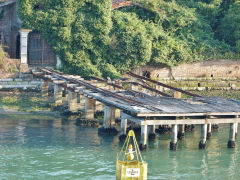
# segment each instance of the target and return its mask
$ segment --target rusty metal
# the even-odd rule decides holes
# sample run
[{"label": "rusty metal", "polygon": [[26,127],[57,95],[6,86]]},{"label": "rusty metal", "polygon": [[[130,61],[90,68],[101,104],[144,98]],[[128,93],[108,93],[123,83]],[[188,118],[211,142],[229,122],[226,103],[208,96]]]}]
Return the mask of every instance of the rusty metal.
[{"label": "rusty metal", "polygon": [[143,76],[138,75],[131,72],[128,72],[127,74],[133,77],[146,80],[147,81],[154,83],[167,88],[177,91],[190,96],[197,97],[201,97],[201,96],[188,92],[178,88],[173,87],[157,81],[153,80],[149,78],[147,78]]}]

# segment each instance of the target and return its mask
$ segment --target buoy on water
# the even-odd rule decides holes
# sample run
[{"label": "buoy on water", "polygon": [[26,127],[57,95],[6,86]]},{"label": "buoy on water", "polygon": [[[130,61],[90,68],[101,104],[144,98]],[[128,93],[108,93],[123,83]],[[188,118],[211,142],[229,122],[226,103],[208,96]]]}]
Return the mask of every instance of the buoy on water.
[{"label": "buoy on water", "polygon": [[120,152],[117,156],[116,167],[116,180],[133,180],[131,179],[138,180],[147,180],[147,164],[142,158],[137,142],[135,136],[134,131],[130,130],[122,148]]}]

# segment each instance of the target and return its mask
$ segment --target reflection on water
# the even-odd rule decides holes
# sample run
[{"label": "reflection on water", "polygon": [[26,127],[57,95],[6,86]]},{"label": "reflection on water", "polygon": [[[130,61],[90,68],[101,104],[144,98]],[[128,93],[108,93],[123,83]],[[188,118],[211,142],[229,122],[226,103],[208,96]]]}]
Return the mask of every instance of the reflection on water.
[{"label": "reflection on water", "polygon": [[[53,117],[42,120],[40,116],[37,118],[20,118],[16,119],[6,118],[1,118],[0,123],[0,179],[7,180],[24,179],[79,179],[108,180],[115,179],[115,167],[116,153],[119,152],[122,145],[119,141],[117,136],[113,137],[106,137],[98,136],[97,128],[84,127],[80,127],[77,122]],[[232,179],[238,179],[240,171],[239,167],[240,161],[239,148],[231,149],[227,149],[227,145],[229,126],[221,126],[218,132],[213,132],[212,138],[208,141],[206,150],[198,150],[198,144],[200,137],[200,129],[198,126],[194,132],[187,132],[185,139],[178,144],[178,151],[174,152],[169,150],[170,135],[158,135],[157,140],[149,143],[149,149],[142,153],[144,159],[149,163],[148,174],[148,179],[203,179],[222,179],[225,177]],[[237,144],[240,144],[237,138]]]}]

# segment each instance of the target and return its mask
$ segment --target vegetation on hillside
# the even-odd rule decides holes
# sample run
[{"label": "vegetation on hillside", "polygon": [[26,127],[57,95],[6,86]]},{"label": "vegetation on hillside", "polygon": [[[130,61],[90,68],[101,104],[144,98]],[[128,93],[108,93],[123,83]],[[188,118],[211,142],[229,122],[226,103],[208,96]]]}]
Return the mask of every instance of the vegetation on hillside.
[{"label": "vegetation on hillside", "polygon": [[133,0],[139,5],[113,10],[111,8],[111,0],[101,0],[97,1],[81,0],[57,0],[53,1],[49,0],[19,0],[19,13],[25,28],[31,28],[41,33],[43,37],[47,39],[63,62],[63,71],[79,74],[85,77],[95,76],[110,77],[114,78],[118,77],[125,72],[140,65],[149,64],[164,64],[170,66],[174,66],[184,62],[189,62],[220,58],[237,59],[240,55],[240,14],[240,2],[236,0]]}]

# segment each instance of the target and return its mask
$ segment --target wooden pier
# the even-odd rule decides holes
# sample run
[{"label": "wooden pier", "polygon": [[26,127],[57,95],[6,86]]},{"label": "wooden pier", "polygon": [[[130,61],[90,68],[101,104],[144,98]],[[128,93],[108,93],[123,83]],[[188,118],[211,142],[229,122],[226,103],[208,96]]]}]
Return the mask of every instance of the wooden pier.
[{"label": "wooden pier", "polygon": [[[99,78],[95,78],[91,81],[87,81],[79,76],[67,75],[46,68],[42,68],[31,72],[37,77],[43,79],[42,92],[42,96],[46,98],[48,90],[49,83],[54,84],[54,101],[56,105],[62,105],[64,101],[63,92],[68,92],[68,97],[67,101],[69,111],[74,112],[79,111],[83,111],[86,119],[93,119],[98,104],[99,108],[104,111],[104,120],[103,127],[98,130],[101,132],[112,133],[116,134],[114,127],[115,118],[120,116],[121,120],[121,138],[126,137],[128,122],[133,122],[137,124],[141,127],[141,149],[147,148],[148,135],[154,137],[156,126],[167,125],[172,126],[172,135],[170,145],[170,150],[176,150],[178,139],[182,139],[185,133],[184,128],[185,125],[201,125],[201,138],[199,144],[200,150],[205,148],[207,139],[211,137],[211,128],[212,124],[230,124],[230,129],[228,145],[229,149],[235,147],[235,140],[239,121],[240,107],[240,101],[215,97],[202,97],[167,85],[129,72],[129,76],[155,84],[155,88],[142,83],[134,82],[130,83],[131,90],[126,90],[119,84],[107,81]],[[163,87],[171,90],[173,94],[169,95],[162,91]],[[185,99],[181,99],[181,92],[192,97]],[[121,112],[120,115],[116,112]],[[100,87],[104,84],[104,87]]]}]

